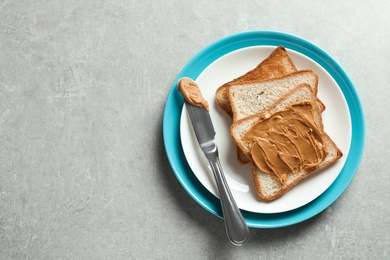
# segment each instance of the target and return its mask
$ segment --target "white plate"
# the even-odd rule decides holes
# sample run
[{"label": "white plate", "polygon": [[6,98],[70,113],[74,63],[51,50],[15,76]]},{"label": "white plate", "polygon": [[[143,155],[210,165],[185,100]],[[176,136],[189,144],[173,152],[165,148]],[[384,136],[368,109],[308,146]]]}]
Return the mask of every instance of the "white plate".
[{"label": "white plate", "polygon": [[[300,182],[283,196],[271,202],[267,202],[259,198],[256,193],[253,181],[250,164],[242,165],[237,162],[236,155],[236,147],[229,134],[229,128],[231,124],[231,118],[225,114],[215,101],[215,92],[218,87],[252,69],[275,49],[275,46],[255,46],[241,49],[228,53],[213,62],[195,79],[199,86],[205,99],[209,101],[210,107],[210,113],[215,129],[221,164],[224,170],[227,181],[239,208],[248,211],[258,213],[279,213],[296,209],[310,202],[322,194],[333,182],[341,171],[349,152],[352,130],[349,109],[343,94],[336,82],[326,70],[313,60],[306,56],[293,50],[286,49],[298,69],[311,69],[319,75],[319,85],[318,96],[326,106],[326,110],[322,113],[325,130],[343,152],[343,156],[338,162]],[[218,193],[213,175],[208,165],[207,160],[199,147],[185,108],[183,106],[180,125],[180,135],[184,153],[190,167],[203,186],[218,198]]]}]

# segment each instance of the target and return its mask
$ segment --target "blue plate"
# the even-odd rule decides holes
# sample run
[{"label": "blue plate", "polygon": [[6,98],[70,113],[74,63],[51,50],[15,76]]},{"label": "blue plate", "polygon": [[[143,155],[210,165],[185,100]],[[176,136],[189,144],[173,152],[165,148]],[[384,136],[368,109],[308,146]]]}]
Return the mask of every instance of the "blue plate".
[{"label": "blue plate", "polygon": [[164,109],[163,130],[164,144],[169,161],[175,175],[183,187],[194,200],[211,213],[222,218],[222,213],[219,199],[209,192],[197,179],[186,161],[180,139],[180,120],[183,103],[183,99],[176,87],[177,81],[182,77],[188,77],[196,79],[206,67],[222,56],[238,49],[255,46],[277,46],[281,45],[307,56],[315,61],[320,65],[332,76],[339,86],[346,100],[350,113],[352,128],[352,138],[349,153],[343,168],[337,178],[326,191],[313,201],[297,209],[287,212],[272,214],[266,214],[241,211],[249,227],[256,228],[274,228],[292,225],[306,220],[320,213],[332,204],[345,190],[356,173],[362,157],[365,140],[365,122],[361,103],[357,93],[350,79],[340,65],[328,53],[306,40],[286,33],[270,31],[251,31],[228,36],[208,46],[192,58],[179,74],[173,84]]}]

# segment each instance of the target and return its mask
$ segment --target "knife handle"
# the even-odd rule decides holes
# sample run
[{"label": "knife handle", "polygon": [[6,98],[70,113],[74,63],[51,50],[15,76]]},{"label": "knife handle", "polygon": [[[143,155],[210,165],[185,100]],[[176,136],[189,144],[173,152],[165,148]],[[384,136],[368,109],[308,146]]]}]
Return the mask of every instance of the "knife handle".
[{"label": "knife handle", "polygon": [[210,153],[206,153],[206,156],[209,162],[215,177],[220,197],[223,214],[225,225],[226,232],[228,237],[232,244],[239,246],[243,245],[248,241],[249,237],[249,231],[245,221],[239,209],[236,204],[226,181],[223,170],[220,163],[218,155],[218,150],[214,150],[214,151]]}]

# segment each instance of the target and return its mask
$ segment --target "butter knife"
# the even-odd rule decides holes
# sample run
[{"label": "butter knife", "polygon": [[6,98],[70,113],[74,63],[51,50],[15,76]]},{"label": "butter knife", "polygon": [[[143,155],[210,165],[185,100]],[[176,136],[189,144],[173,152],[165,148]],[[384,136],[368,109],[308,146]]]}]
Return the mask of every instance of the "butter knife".
[{"label": "butter knife", "polygon": [[238,246],[245,244],[249,238],[249,231],[241,213],[237,206],[226,181],[222,167],[219,161],[217,144],[215,138],[216,133],[213,126],[209,112],[203,107],[195,106],[185,101],[186,108],[188,112],[194,131],[201,149],[204,153],[209,162],[214,175],[219,193],[227,236],[231,243]]}]

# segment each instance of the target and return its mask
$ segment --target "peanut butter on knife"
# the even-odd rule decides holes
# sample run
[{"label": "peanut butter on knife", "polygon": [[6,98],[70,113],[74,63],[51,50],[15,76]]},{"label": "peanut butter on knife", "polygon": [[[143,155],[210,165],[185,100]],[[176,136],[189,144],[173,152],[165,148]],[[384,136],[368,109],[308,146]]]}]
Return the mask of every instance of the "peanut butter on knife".
[{"label": "peanut butter on knife", "polygon": [[179,90],[182,94],[185,100],[192,105],[196,106],[203,107],[208,111],[209,111],[209,106],[208,102],[204,99],[199,88],[198,84],[191,79],[189,78],[181,78],[178,85]]}]

